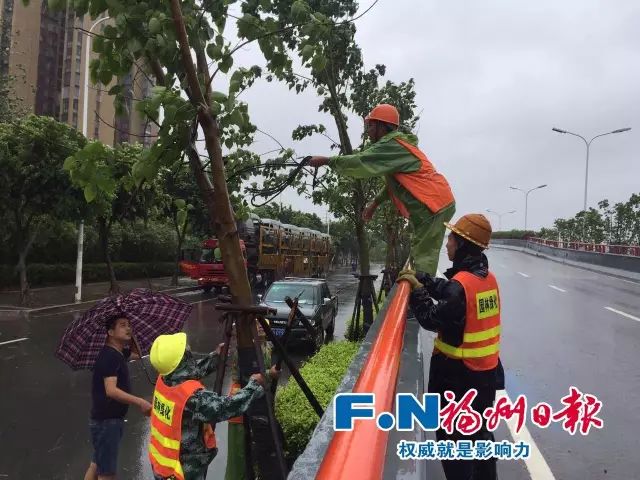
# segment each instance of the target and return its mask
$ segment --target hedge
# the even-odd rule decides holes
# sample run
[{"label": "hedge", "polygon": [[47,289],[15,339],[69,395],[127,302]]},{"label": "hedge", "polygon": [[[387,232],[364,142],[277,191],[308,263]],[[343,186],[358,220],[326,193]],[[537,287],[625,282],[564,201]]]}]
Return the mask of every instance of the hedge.
[{"label": "hedge", "polygon": [[[75,283],[76,264],[44,264],[34,263],[27,266],[27,275],[30,287]],[[113,264],[116,277],[119,280],[141,279],[168,276],[173,274],[175,266],[174,262],[134,263],[117,262]],[[106,264],[83,264],[83,282],[87,283],[105,281],[109,280]],[[0,265],[0,288],[14,287],[19,286],[19,276],[13,265]]]},{"label": "hedge", "polygon": [[[290,379],[288,383],[277,391],[275,405],[276,416],[282,427],[286,441],[286,452],[287,460],[292,463],[304,450],[311,437],[319,419],[294,379]],[[323,408],[326,409],[340,384],[360,345],[359,343],[340,341],[324,345],[300,370],[303,377]]]},{"label": "hedge", "polygon": [[[116,262],[168,262],[174,260],[177,243],[175,231],[170,224],[157,221],[149,221],[146,225],[141,222],[114,224],[110,238],[110,251],[112,260]],[[49,219],[40,229],[28,258],[29,263],[74,263],[77,253],[77,227],[74,223]],[[85,225],[84,258],[87,263],[101,263],[104,259],[96,227],[90,222]],[[18,262],[17,251],[14,245],[9,242],[0,245],[0,264],[14,264]],[[194,239],[188,236],[189,242],[199,246],[202,239]]]},{"label": "hedge", "polygon": [[523,239],[529,237],[535,237],[537,232],[532,231],[514,230],[509,231],[497,231],[492,233],[492,239]]}]

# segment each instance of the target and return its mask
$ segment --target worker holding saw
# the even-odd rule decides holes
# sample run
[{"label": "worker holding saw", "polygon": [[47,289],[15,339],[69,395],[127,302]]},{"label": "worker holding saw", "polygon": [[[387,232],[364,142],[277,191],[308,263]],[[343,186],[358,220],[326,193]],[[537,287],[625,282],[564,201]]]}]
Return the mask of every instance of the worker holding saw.
[{"label": "worker holding saw", "polygon": [[381,104],[374,108],[365,120],[367,133],[372,143],[369,147],[356,154],[331,157],[315,156],[310,158],[309,165],[316,168],[327,165],[341,175],[361,179],[384,176],[386,185],[370,205],[366,207],[363,213],[364,220],[368,222],[382,202],[390,199],[394,204],[401,215],[409,219],[414,231],[411,248],[416,270],[432,275],[436,273],[440,250],[444,239],[445,231],[444,223],[450,221],[455,212],[455,200],[447,179],[436,170],[425,154],[417,146],[418,140],[416,136],[399,131],[400,120],[398,111],[393,105]]}]

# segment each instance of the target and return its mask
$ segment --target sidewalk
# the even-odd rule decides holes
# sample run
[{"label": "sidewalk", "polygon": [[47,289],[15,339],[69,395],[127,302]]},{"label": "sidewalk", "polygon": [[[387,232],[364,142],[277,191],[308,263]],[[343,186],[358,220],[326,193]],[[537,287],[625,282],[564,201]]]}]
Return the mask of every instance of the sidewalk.
[{"label": "sidewalk", "polygon": [[[0,311],[31,311],[35,309],[54,308],[74,303],[76,288],[73,284],[62,285],[30,289],[31,297],[26,305],[20,304],[20,294],[19,290],[0,291]],[[154,291],[178,291],[196,287],[197,282],[186,277],[179,277],[177,286],[171,286],[171,276],[149,279],[129,280],[119,282],[121,292],[126,292],[136,288],[149,288]],[[89,303],[109,296],[109,282],[94,283],[84,284],[82,288],[82,303]]]},{"label": "sidewalk", "polygon": [[577,268],[618,278],[627,281],[636,283],[640,283],[640,273],[615,268],[605,267],[593,264],[565,259],[544,254],[524,247],[496,244],[492,244],[491,248],[496,248],[517,251],[570,266]]}]

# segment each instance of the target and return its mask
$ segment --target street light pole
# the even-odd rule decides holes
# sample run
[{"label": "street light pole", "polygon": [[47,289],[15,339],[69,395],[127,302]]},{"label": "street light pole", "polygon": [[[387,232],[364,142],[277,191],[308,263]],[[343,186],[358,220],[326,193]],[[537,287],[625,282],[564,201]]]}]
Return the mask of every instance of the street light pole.
[{"label": "street light pole", "polygon": [[[111,17],[107,16],[97,20],[91,26],[86,34],[85,49],[85,66],[84,89],[83,107],[82,134],[87,138],[88,130],[88,105],[89,83],[89,70],[91,43],[91,34],[94,28]],[[83,256],[84,230],[84,220],[81,220],[78,229],[77,252],[76,279],[76,285],[75,302],[78,303],[82,300],[82,278]]]},{"label": "street light pole", "polygon": [[528,226],[528,198],[529,194],[535,190],[541,189],[547,187],[547,184],[544,184],[533,188],[526,191],[517,187],[510,186],[510,189],[519,191],[525,194],[525,222],[524,229],[525,233],[526,233]]},{"label": "street light pole", "polygon": [[516,213],[516,210],[501,213],[491,210],[492,209],[487,209],[486,211],[495,215],[498,216],[499,220],[499,227],[498,231],[502,231],[501,223],[502,221],[502,217],[506,215]]},{"label": "street light pole", "polygon": [[597,135],[587,141],[585,137],[575,133],[557,128],[553,127],[552,131],[563,134],[568,134],[579,138],[583,140],[586,146],[586,160],[585,181],[584,194],[583,211],[586,212],[587,208],[588,183],[589,165],[590,144],[597,138],[602,137],[608,135],[626,132],[631,130],[631,128],[623,128],[619,129],[609,132]]}]

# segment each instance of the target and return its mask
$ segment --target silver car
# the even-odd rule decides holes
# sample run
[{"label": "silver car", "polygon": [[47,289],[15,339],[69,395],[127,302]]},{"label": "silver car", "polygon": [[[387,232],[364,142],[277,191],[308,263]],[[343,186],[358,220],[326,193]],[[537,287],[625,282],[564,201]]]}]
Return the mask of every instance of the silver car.
[{"label": "silver car", "polygon": [[287,279],[274,282],[260,299],[261,305],[277,309],[277,314],[268,317],[272,329],[275,335],[279,337],[283,335],[286,327],[290,310],[285,301],[286,296],[292,299],[298,297],[298,307],[301,313],[307,317],[315,330],[315,335],[312,337],[306,328],[299,321],[295,324],[289,337],[290,341],[301,341],[311,344],[316,350],[325,342],[325,338],[333,336],[336,315],[338,310],[338,296],[332,295],[325,279],[314,279],[285,278]]}]

